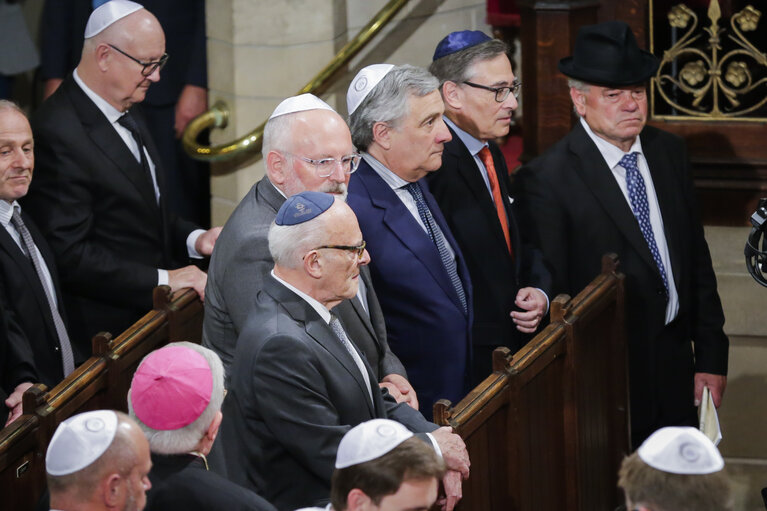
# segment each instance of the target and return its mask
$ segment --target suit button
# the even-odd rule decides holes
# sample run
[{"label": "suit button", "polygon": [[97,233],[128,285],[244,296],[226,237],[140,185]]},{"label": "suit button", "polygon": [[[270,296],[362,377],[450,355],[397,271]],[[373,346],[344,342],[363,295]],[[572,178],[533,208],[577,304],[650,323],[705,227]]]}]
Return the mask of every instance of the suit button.
[{"label": "suit button", "polygon": [[665,295],[665,289],[663,288],[658,288],[656,291],[656,292],[659,296],[661,295]]},{"label": "suit button", "polygon": [[57,346],[53,349],[57,352],[61,350],[60,349],[59,346]]}]

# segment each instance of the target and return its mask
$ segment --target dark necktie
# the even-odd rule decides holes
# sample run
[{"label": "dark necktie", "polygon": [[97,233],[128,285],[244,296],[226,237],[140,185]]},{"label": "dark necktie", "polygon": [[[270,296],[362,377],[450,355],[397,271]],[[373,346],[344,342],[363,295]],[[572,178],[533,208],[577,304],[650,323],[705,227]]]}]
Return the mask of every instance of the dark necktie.
[{"label": "dark necktie", "polygon": [[427,230],[429,236],[436,247],[444,267],[455,290],[465,313],[467,312],[467,306],[466,299],[462,283],[458,275],[457,269],[454,258],[450,254],[447,248],[444,236],[438,227],[428,206],[421,190],[417,183],[410,183],[404,187],[412,196],[416,204],[419,215]]},{"label": "dark necktie", "polygon": [[372,394],[371,385],[367,370],[362,359],[352,344],[345,332],[337,316],[331,314],[330,327],[339,339],[354,361],[363,377],[371,402],[374,402]]},{"label": "dark necktie", "polygon": [[132,136],[136,142],[139,150],[140,158],[140,163],[150,184],[153,195],[155,195],[155,185],[150,166],[146,154],[145,147],[142,136],[137,123],[130,113],[131,112],[125,112],[118,120],[119,124],[129,130]]},{"label": "dark necktie", "polygon": [[61,348],[64,377],[68,376],[74,369],[74,359],[71,344],[65,327],[62,319],[58,311],[58,306],[47,285],[42,267],[30,233],[23,222],[18,210],[15,207],[11,220],[12,223],[21,237],[27,256],[31,261],[34,267],[41,285],[45,293],[49,306]]},{"label": "dark necktie", "polygon": [[641,231],[646,241],[663,281],[666,292],[666,297],[668,300],[669,292],[669,287],[665,268],[663,264],[655,238],[650,219],[649,208],[645,183],[643,178],[638,168],[637,162],[638,152],[633,152],[623,156],[619,163],[626,171],[626,180],[629,199],[633,213],[637,220]]},{"label": "dark necktie", "polygon": [[500,188],[491,153],[488,147],[486,146],[480,150],[479,155],[481,160],[486,168],[497,215],[500,222],[509,252],[513,259],[513,253],[511,245],[508,221],[504,207],[504,203]]}]

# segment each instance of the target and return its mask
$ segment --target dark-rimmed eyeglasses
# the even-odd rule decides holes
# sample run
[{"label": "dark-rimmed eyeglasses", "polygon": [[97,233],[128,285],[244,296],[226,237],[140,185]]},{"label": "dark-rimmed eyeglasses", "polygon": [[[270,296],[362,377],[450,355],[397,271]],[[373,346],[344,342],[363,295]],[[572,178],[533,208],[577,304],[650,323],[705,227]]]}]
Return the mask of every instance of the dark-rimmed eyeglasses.
[{"label": "dark-rimmed eyeglasses", "polygon": [[147,77],[149,76],[157,70],[161,70],[165,65],[169,57],[168,53],[164,53],[160,59],[156,61],[144,62],[134,57],[110,43],[106,44],[121,54],[129,58],[143,67],[141,72],[142,76]]},{"label": "dark-rimmed eyeglasses", "polygon": [[366,242],[363,240],[360,245],[355,246],[343,245],[328,245],[317,247],[316,246],[315,250],[324,249],[334,249],[355,252],[358,260],[362,260],[366,246]]},{"label": "dark-rimmed eyeglasses", "polygon": [[357,153],[346,155],[339,159],[331,158],[313,159],[291,153],[286,153],[314,166],[316,172],[319,177],[328,177],[333,174],[336,167],[340,164],[342,171],[346,174],[350,174],[356,171],[359,165],[361,159],[361,155]]},{"label": "dark-rimmed eyeglasses", "polygon": [[506,87],[492,87],[471,82],[465,80],[463,83],[472,87],[490,91],[495,93],[495,101],[500,103],[506,100],[510,93],[513,93],[514,97],[518,98],[521,91],[521,82],[519,79],[515,78],[511,85]]}]

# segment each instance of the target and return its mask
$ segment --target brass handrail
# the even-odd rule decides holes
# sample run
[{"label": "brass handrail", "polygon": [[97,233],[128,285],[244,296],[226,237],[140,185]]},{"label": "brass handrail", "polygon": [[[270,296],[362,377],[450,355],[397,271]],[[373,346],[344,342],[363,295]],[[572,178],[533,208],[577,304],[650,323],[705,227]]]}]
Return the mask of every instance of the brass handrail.
[{"label": "brass handrail", "polygon": [[[261,150],[263,132],[266,120],[249,133],[231,142],[214,146],[201,145],[197,141],[198,135],[209,128],[225,128],[228,122],[230,113],[228,105],[220,100],[209,110],[190,121],[183,134],[182,141],[186,152],[195,159],[206,161],[225,161],[246,152],[257,152]],[[332,76],[343,66],[347,64],[398,12],[410,0],[390,0],[357,35],[344,46],[323,69],[302,88],[296,93],[320,93],[326,89]]]}]

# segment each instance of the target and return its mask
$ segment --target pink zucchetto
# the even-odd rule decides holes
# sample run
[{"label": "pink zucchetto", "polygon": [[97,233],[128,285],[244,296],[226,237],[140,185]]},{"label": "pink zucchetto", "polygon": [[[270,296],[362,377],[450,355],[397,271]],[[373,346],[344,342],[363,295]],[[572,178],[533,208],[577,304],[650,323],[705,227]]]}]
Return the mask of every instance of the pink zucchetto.
[{"label": "pink zucchetto", "polygon": [[160,349],[147,356],[138,368],[132,380],[130,397],[135,415],[147,426],[153,429],[162,431],[180,429],[194,422],[203,412],[211,400],[213,385],[212,373],[207,361],[202,355],[191,349],[181,346],[169,346]]}]

